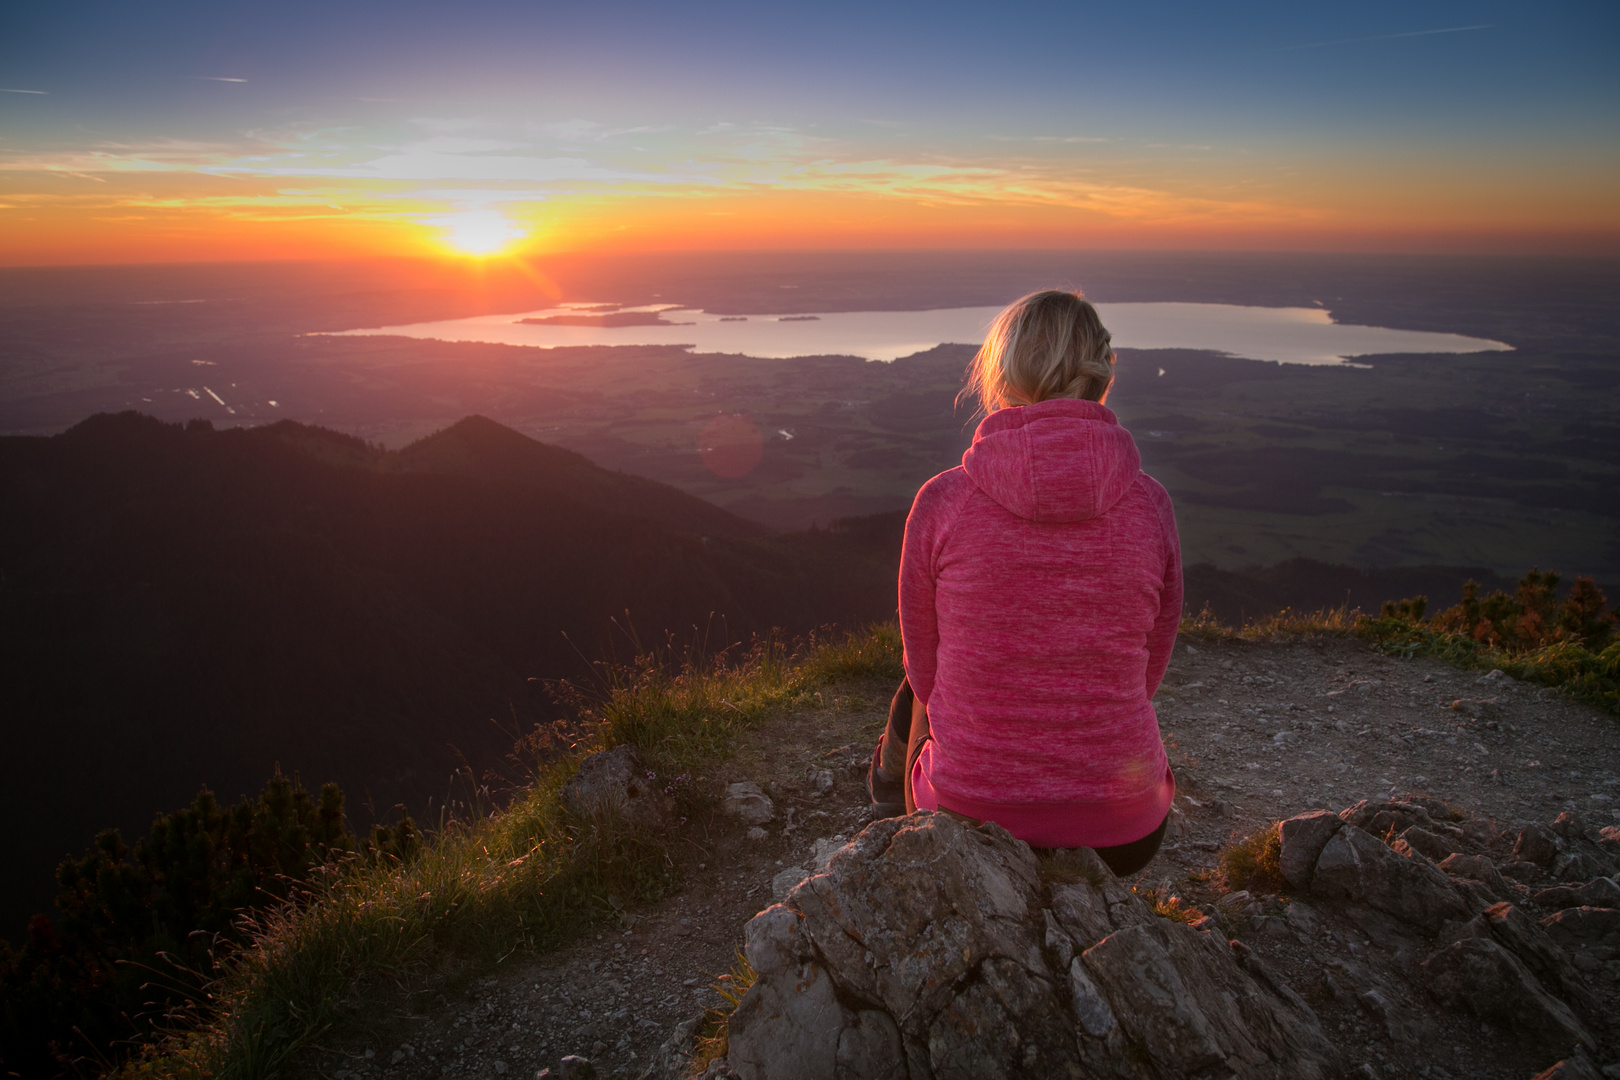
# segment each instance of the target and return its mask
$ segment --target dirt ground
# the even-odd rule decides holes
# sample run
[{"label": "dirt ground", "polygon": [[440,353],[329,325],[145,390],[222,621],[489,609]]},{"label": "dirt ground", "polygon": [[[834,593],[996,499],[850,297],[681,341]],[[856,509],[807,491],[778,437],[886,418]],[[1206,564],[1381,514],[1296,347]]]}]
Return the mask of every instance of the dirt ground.
[{"label": "dirt ground", "polygon": [[[1220,845],[1281,817],[1404,793],[1428,794],[1505,828],[1578,809],[1594,825],[1620,824],[1620,721],[1547,690],[1430,661],[1384,658],[1354,640],[1325,638],[1277,644],[1180,642],[1156,705],[1178,783],[1177,809],[1163,851],[1136,881],[1207,904],[1220,896],[1210,877]],[[720,815],[688,825],[677,855],[684,887],[679,893],[631,914],[629,927],[602,932],[538,959],[514,959],[453,992],[369,1018],[369,1035],[306,1054],[304,1073],[343,1079],[532,1076],[570,1054],[591,1058],[603,1075],[638,1077],[677,1024],[721,1001],[711,984],[733,965],[745,922],[773,900],[772,880],[789,868],[813,866],[815,845],[853,836],[870,818],[863,778],[894,687],[872,683],[828,690],[824,708],[772,718],[703,781],[718,795],[735,780],[758,782],[775,803],[775,817],[759,829]],[[1290,923],[1255,913],[1252,944],[1318,1008],[1326,1033],[1345,1051],[1350,1069],[1369,1076],[1529,1078],[1533,1061],[1469,1021],[1445,1024],[1416,1048],[1401,1021],[1401,989],[1379,975],[1368,953],[1401,945],[1388,935],[1310,926],[1308,910]],[[1593,980],[1620,1006],[1620,960]],[[1365,992],[1388,1003],[1382,1015]]]}]

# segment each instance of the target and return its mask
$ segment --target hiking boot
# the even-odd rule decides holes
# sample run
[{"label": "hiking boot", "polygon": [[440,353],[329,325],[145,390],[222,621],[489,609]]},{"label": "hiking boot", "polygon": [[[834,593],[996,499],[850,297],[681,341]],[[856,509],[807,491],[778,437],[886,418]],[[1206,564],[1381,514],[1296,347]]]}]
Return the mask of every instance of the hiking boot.
[{"label": "hiking boot", "polygon": [[867,787],[872,804],[874,820],[883,818],[903,816],[905,812],[903,781],[884,771],[880,766],[883,745],[881,738],[874,752],[867,776]]}]

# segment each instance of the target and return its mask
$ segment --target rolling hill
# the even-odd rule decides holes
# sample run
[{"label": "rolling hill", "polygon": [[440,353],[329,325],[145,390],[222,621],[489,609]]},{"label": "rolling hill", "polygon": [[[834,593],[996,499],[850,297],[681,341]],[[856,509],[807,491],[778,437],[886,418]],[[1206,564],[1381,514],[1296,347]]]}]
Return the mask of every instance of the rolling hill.
[{"label": "rolling hill", "polygon": [[478,776],[501,766],[515,734],[557,714],[542,681],[584,672],[585,660],[633,652],[626,626],[652,644],[706,637],[712,646],[776,628],[791,633],[893,617],[897,522],[779,535],[664,484],[612,471],[474,416],[394,453],[334,432],[289,422],[226,432],[128,414],[98,415],[57,436],[0,438],[0,715],[8,752],[0,757],[0,808],[17,823],[0,853],[22,888],[7,889],[0,916],[8,934],[48,901],[52,866],[109,824],[139,834],[155,812],[183,804],[205,783],[227,801],[256,790],[276,765],[311,785],[338,780],[359,817],[392,817],[396,804],[433,819],[461,764]]}]

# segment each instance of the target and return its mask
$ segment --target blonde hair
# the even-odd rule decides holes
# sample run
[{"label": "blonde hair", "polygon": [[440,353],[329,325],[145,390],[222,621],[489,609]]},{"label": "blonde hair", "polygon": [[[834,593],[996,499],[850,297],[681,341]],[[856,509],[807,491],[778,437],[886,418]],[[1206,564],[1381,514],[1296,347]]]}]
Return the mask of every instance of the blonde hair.
[{"label": "blonde hair", "polygon": [[1005,407],[1031,404],[1054,398],[1073,398],[1102,402],[1112,382],[1115,358],[1109,335],[1092,304],[1076,292],[1048,290],[1029,294],[1006,307],[991,324],[984,342],[969,366],[962,397],[977,397],[983,412],[989,413]]}]

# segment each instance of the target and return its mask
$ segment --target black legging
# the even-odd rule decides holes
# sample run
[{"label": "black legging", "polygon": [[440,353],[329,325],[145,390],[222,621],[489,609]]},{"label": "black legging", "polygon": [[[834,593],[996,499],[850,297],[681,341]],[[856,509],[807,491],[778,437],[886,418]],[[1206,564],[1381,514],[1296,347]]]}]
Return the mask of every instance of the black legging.
[{"label": "black legging", "polygon": [[[1120,845],[1095,848],[1096,853],[1117,877],[1124,877],[1138,872],[1149,864],[1160,848],[1168,825],[1169,813],[1154,831],[1138,840]],[[884,737],[889,747],[907,747],[910,742],[914,695],[907,679],[903,678],[892,701]],[[908,768],[915,754],[908,754],[906,763]]]}]

